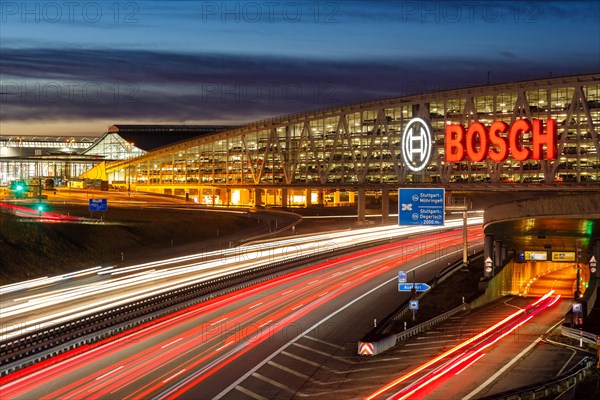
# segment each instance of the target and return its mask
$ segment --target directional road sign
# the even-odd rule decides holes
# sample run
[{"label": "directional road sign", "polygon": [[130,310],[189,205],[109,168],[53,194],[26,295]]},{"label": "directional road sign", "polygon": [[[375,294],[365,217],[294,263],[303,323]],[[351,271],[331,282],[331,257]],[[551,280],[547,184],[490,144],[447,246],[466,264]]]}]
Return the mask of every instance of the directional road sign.
[{"label": "directional road sign", "polygon": [[410,300],[409,305],[409,309],[412,310],[418,310],[419,306],[419,301],[417,300]]},{"label": "directional road sign", "polygon": [[407,275],[405,271],[399,271],[398,274],[398,282],[401,283],[406,283],[407,281]]},{"label": "directional road sign", "polygon": [[89,199],[89,211],[107,211],[107,199],[105,198],[100,198],[96,199]]},{"label": "directional road sign", "polygon": [[416,291],[423,292],[428,290],[431,288],[428,284],[424,283],[399,283],[398,286],[398,290],[401,291],[405,291],[409,292],[413,290],[413,285]]},{"label": "directional road sign", "polygon": [[445,190],[442,188],[399,188],[399,225],[422,225],[443,226],[445,215]]}]

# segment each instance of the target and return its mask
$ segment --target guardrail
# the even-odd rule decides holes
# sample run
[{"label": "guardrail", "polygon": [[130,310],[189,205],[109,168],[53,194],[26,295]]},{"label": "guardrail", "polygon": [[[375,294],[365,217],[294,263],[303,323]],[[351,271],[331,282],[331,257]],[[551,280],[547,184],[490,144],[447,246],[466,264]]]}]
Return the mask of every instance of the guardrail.
[{"label": "guardrail", "polygon": [[[374,356],[382,353],[394,347],[399,343],[432,327],[444,321],[462,311],[470,310],[469,304],[464,303],[459,306],[447,312],[422,323],[402,332],[388,336],[374,342],[367,342],[363,341],[359,342],[358,351],[358,355],[369,355]],[[366,343],[373,351],[366,352],[362,351]]]},{"label": "guardrail", "polygon": [[571,328],[563,324],[561,327],[561,334],[564,336],[587,343],[593,345],[600,345],[600,335],[598,335],[575,328]]},{"label": "guardrail", "polygon": [[551,395],[556,395],[570,389],[580,383],[589,375],[591,375],[596,363],[593,358],[586,356],[579,363],[566,373],[545,383],[531,385],[513,390],[504,392],[481,398],[478,400],[523,400],[547,398]]},{"label": "guardrail", "polygon": [[[0,342],[0,376],[4,376],[20,369],[83,345],[93,343],[132,328],[141,324],[228,292],[290,272],[336,256],[365,249],[378,244],[384,244],[424,236],[433,232],[425,232],[417,234],[375,240],[339,249],[326,249],[313,254],[268,264],[174,290],[167,291],[157,295],[54,326],[37,330],[18,337]],[[435,230],[436,233],[454,230],[451,228]]]}]

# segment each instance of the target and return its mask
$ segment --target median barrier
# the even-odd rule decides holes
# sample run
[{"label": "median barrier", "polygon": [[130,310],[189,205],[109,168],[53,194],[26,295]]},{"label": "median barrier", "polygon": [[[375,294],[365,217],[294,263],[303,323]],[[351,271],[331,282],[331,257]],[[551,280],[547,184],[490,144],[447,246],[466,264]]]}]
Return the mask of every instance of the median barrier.
[{"label": "median barrier", "polygon": [[361,354],[359,348],[359,355],[367,355],[374,356],[382,353],[392,348],[411,337],[429,329],[455,315],[460,312],[470,310],[470,305],[464,303],[459,306],[447,312],[404,331],[399,333],[390,335],[373,342],[373,354]]}]

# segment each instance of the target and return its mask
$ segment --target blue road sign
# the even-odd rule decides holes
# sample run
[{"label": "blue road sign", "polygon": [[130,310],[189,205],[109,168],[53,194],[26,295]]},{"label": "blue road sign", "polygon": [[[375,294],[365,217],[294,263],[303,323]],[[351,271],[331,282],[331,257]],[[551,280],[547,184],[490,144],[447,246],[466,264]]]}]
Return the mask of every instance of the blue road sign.
[{"label": "blue road sign", "polygon": [[409,305],[409,309],[412,310],[418,310],[419,306],[419,301],[417,300],[410,300]]},{"label": "blue road sign", "polygon": [[445,219],[445,189],[441,188],[429,189],[431,188],[399,188],[399,225],[424,225],[443,226]]},{"label": "blue road sign", "polygon": [[429,290],[431,288],[428,284],[424,283],[399,283],[398,286],[398,290],[401,291],[411,291],[413,288],[414,285],[415,290],[421,292]]},{"label": "blue road sign", "polygon": [[582,307],[582,303],[573,303],[572,306],[572,312],[575,313],[581,313],[583,311]]},{"label": "blue road sign", "polygon": [[97,199],[89,199],[89,211],[107,211],[107,199],[105,198],[101,198]]},{"label": "blue road sign", "polygon": [[405,271],[399,271],[398,274],[398,282],[401,283],[406,283],[407,281],[407,275]]}]

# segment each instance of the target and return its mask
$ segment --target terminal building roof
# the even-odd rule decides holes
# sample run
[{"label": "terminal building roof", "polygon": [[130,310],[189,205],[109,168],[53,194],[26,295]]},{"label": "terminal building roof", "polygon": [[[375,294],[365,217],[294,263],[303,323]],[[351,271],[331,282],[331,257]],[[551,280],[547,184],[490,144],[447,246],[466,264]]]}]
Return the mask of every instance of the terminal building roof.
[{"label": "terminal building roof", "polygon": [[129,143],[135,143],[135,146],[143,150],[148,151],[200,136],[207,135],[235,128],[235,126],[223,125],[154,125],[150,124],[146,125],[126,125],[116,124],[108,128],[107,134],[115,133]]}]

